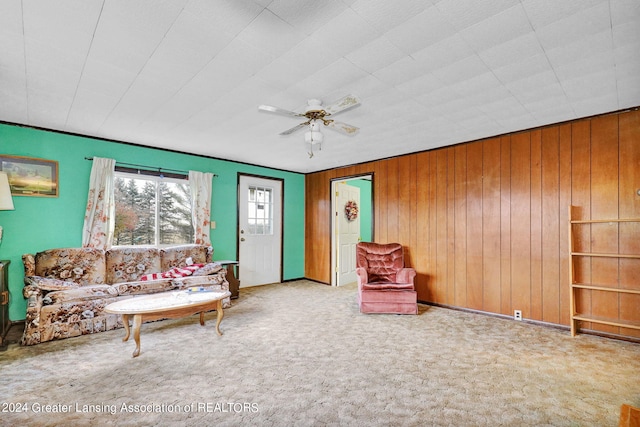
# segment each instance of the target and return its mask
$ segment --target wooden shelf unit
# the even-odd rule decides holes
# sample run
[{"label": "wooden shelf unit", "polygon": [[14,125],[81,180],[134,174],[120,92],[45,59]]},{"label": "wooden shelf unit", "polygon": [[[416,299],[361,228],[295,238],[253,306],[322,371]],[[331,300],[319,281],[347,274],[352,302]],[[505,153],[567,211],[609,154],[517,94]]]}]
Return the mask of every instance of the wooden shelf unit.
[{"label": "wooden shelf unit", "polygon": [[592,257],[626,259],[640,259],[640,254],[605,253],[591,252],[580,252],[574,251],[574,225],[580,224],[633,223],[640,223],[640,218],[614,219],[578,220],[574,218],[574,206],[569,206],[569,224],[570,276],[570,309],[571,335],[575,336],[578,329],[577,325],[579,321],[585,321],[599,324],[640,330],[640,321],[628,321],[617,319],[578,313],[576,309],[576,290],[583,289],[597,291],[611,292],[621,294],[633,294],[640,295],[640,289],[634,289],[616,288],[609,286],[586,283],[575,283],[575,269],[574,262],[577,257]]}]

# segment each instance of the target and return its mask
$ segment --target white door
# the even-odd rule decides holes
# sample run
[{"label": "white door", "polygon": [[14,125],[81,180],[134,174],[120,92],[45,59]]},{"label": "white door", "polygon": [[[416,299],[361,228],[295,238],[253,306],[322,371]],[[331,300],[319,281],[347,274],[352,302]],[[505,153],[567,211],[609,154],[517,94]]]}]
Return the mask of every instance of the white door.
[{"label": "white door", "polygon": [[282,209],[282,181],[241,175],[239,187],[239,268],[239,276],[241,287],[246,287],[281,282]]},{"label": "white door", "polygon": [[349,185],[344,182],[337,182],[335,186],[334,197],[335,195],[334,212],[336,236],[335,243],[335,267],[336,277],[335,284],[339,286],[351,283],[356,282],[356,245],[360,240],[360,188]]}]

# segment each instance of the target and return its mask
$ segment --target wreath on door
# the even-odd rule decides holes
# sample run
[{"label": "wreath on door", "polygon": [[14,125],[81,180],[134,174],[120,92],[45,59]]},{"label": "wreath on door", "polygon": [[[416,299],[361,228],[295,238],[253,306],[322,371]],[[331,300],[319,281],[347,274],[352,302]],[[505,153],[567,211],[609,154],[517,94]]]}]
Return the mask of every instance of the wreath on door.
[{"label": "wreath on door", "polygon": [[356,202],[354,201],[348,201],[345,205],[345,214],[346,218],[349,222],[353,221],[357,218],[358,214],[358,206]]}]

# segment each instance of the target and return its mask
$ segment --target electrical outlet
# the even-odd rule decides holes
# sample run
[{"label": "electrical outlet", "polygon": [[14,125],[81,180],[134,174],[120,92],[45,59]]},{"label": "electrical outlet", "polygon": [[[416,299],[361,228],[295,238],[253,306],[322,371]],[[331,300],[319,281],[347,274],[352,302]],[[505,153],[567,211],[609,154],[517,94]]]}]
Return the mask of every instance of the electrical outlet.
[{"label": "electrical outlet", "polygon": [[522,311],[520,310],[514,310],[514,319],[520,321],[522,321]]}]

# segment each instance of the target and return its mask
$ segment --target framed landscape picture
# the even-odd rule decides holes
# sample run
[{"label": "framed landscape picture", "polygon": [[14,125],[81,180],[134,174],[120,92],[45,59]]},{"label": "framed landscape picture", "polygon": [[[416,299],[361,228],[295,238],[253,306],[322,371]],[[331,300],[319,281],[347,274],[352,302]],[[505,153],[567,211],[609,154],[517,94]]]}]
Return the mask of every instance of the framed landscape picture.
[{"label": "framed landscape picture", "polygon": [[0,155],[0,171],[7,173],[12,195],[19,196],[58,197],[58,162],[56,161],[34,158],[15,156]]}]

